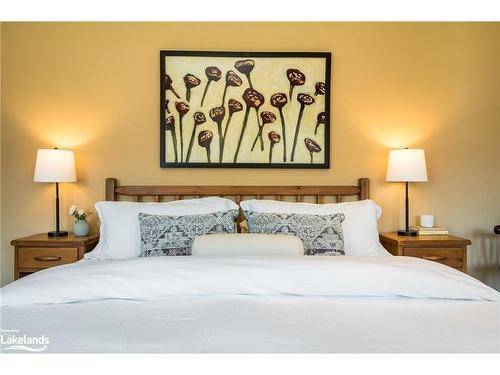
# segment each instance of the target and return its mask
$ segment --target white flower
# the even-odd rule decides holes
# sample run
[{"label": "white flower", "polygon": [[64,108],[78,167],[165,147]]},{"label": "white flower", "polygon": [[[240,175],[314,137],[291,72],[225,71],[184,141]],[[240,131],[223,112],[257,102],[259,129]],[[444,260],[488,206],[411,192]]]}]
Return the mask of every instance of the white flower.
[{"label": "white flower", "polygon": [[81,216],[84,215],[84,210],[83,209],[79,209],[77,213],[79,213],[77,214]]},{"label": "white flower", "polygon": [[76,210],[76,206],[74,205],[72,205],[69,209],[69,215],[73,215]]}]

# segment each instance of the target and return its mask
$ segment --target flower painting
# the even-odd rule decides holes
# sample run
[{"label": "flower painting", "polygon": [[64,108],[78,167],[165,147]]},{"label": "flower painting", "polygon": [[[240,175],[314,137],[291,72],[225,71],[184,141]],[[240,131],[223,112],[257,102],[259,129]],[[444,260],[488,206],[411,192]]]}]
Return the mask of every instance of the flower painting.
[{"label": "flower painting", "polygon": [[187,51],[160,51],[160,166],[167,168],[330,168],[330,96],[331,52],[214,52]]}]

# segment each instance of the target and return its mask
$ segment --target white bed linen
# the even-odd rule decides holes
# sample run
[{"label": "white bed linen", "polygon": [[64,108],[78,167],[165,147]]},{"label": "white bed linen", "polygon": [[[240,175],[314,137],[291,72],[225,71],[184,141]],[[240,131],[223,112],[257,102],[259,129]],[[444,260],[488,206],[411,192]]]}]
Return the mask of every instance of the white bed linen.
[{"label": "white bed linen", "polygon": [[22,335],[47,335],[51,339],[47,351],[64,352],[500,352],[500,294],[476,280],[449,267],[415,258],[399,257],[358,257],[233,258],[156,257],[102,261],[84,261],[39,272],[2,288],[2,329],[18,329]]}]

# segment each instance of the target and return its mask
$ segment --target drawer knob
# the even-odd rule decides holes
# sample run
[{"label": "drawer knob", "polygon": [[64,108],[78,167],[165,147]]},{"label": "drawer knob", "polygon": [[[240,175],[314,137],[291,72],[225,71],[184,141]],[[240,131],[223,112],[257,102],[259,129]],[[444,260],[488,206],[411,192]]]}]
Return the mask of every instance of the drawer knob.
[{"label": "drawer knob", "polygon": [[41,256],[33,258],[38,261],[60,261],[62,258],[58,256]]},{"label": "drawer knob", "polygon": [[423,256],[422,258],[427,260],[436,261],[443,261],[447,259],[447,257],[441,256]]}]

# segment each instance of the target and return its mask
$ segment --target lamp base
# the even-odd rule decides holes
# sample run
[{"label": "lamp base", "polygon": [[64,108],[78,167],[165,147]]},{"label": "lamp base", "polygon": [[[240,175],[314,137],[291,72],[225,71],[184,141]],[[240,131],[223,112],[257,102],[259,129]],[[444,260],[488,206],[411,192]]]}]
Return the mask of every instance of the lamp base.
[{"label": "lamp base", "polygon": [[403,230],[398,230],[398,235],[403,236],[416,236],[418,235],[418,231],[410,229],[409,231]]},{"label": "lamp base", "polygon": [[48,237],[59,237],[68,236],[68,232],[66,231],[51,231],[49,232],[48,233]]}]

